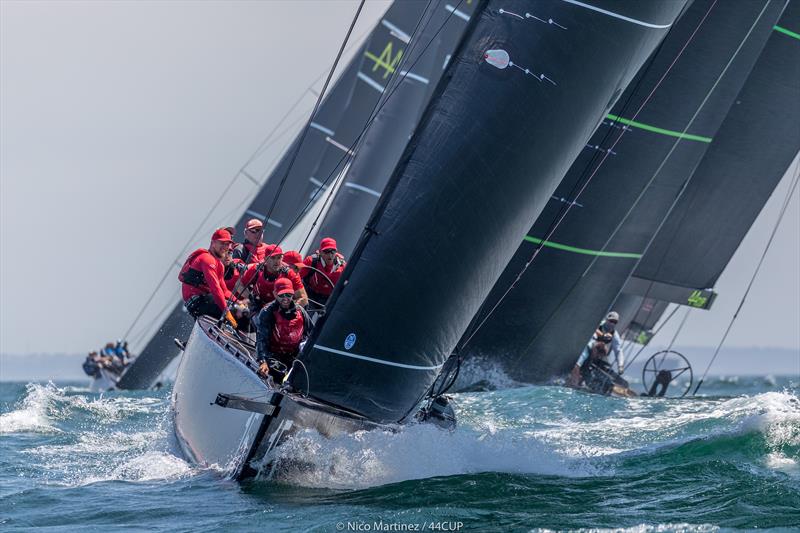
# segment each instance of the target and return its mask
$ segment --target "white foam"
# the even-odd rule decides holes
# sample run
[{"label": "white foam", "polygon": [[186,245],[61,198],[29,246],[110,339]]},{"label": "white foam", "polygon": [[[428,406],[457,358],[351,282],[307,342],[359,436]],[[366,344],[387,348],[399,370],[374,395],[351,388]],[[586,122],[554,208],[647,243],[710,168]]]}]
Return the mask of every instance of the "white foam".
[{"label": "white foam", "polygon": [[280,478],[290,482],[306,486],[336,488],[361,488],[415,479],[487,472],[572,476],[584,476],[593,473],[587,464],[564,457],[534,437],[514,431],[498,430],[489,424],[483,428],[460,428],[453,432],[448,432],[427,424],[407,426],[397,433],[382,431],[361,432],[332,439],[327,439],[312,431],[305,431],[293,437],[278,449],[279,458],[289,458],[305,465],[295,469],[290,468]]},{"label": "white foam", "polygon": [[0,434],[23,433],[35,432],[40,433],[55,433],[61,431],[51,420],[52,412],[55,408],[56,401],[65,399],[64,393],[51,382],[46,385],[32,384],[26,385],[26,394],[18,404],[18,409],[0,415]]}]

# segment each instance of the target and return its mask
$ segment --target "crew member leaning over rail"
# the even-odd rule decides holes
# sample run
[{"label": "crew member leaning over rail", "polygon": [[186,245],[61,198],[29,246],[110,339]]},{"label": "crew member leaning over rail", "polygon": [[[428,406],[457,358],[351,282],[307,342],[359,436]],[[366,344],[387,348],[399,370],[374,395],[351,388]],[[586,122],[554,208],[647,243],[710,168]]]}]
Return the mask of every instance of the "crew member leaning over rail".
[{"label": "crew member leaning over rail", "polygon": [[[227,306],[227,299],[232,296],[224,282],[224,267],[223,260],[229,252],[233,242],[231,232],[226,229],[219,229],[214,232],[208,249],[201,248],[192,252],[185,262],[178,276],[182,284],[182,295],[187,311],[195,318],[201,315],[208,315],[216,318],[220,318]],[[224,317],[236,328],[237,323],[229,310]]]}]

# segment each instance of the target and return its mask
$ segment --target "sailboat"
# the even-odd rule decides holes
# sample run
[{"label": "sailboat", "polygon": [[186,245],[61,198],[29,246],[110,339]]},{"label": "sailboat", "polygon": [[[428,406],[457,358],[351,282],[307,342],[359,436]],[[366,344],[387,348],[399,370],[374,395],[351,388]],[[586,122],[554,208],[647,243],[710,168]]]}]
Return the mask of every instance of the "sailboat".
[{"label": "sailboat", "polygon": [[[677,200],[688,197],[683,188],[710,180],[705,163],[718,146],[726,146],[726,125],[741,107],[741,87],[756,82],[761,63],[767,62],[775,32],[774,28],[787,2],[724,3],[695,0],[614,108],[606,117],[529,232],[462,342],[462,357],[496,360],[518,381],[540,383],[569,372],[597,326],[645,253],[649,254],[650,243]],[[782,87],[786,81],[772,81]],[[714,179],[724,181],[719,173]]]},{"label": "sailboat", "polygon": [[[443,369],[460,339],[521,240],[599,124],[682,11],[685,2],[587,3],[570,1],[536,4],[521,1],[491,0],[478,3],[437,87],[355,246],[352,257],[321,318],[282,386],[273,386],[256,376],[252,347],[207,318],[197,321],[183,355],[173,393],[175,432],[187,458],[202,464],[217,464],[236,479],[274,468],[271,452],[297,430],[310,429],[327,436],[359,429],[390,428],[426,417],[440,420],[453,417],[442,401]],[[458,7],[441,3],[452,21]],[[359,151],[355,157],[370,157],[370,151]]]}]

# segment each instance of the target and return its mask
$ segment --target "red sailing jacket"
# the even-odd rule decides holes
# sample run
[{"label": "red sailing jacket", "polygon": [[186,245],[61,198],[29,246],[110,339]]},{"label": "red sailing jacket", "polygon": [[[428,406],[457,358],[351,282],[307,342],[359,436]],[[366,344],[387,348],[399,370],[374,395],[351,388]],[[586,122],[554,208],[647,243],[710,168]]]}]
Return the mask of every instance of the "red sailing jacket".
[{"label": "red sailing jacket", "polygon": [[271,355],[284,356],[279,358],[287,365],[291,364],[291,359],[298,353],[300,344],[308,335],[311,325],[310,320],[306,312],[302,307],[295,305],[287,310],[282,310],[277,302],[273,302],[262,310],[258,316],[257,325],[258,340],[257,345],[257,356],[259,360],[265,359]]},{"label": "red sailing jacket", "polygon": [[210,294],[217,305],[224,310],[227,304],[226,299],[232,295],[223,282],[224,272],[224,265],[206,249],[197,249],[189,255],[178,276],[182,284],[182,294],[184,302],[188,301],[192,296]]},{"label": "red sailing jacket", "polygon": [[[295,291],[305,288],[299,275],[291,269],[285,263],[281,263],[280,267],[277,273],[268,273],[264,267],[258,277],[253,291],[263,304],[271,302],[275,299],[273,294],[275,281],[280,278],[289,278]],[[252,264],[243,275],[242,279],[242,283],[246,285],[252,280],[258,265]]]},{"label": "red sailing jacket", "polygon": [[332,293],[333,287],[339,280],[346,266],[346,262],[341,254],[336,254],[333,264],[324,264],[318,253],[307,257],[304,261],[305,266],[313,268],[303,268],[300,274],[303,281],[309,290],[317,294],[327,297]]}]

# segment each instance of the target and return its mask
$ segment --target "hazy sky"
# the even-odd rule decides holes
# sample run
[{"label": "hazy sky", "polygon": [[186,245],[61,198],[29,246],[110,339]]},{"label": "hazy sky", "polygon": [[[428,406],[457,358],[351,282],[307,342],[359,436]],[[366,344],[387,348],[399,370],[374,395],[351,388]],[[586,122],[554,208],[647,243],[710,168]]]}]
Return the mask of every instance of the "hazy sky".
[{"label": "hazy sky", "polygon": [[[124,334],[148,296],[173,263],[222,190],[295,100],[302,96],[302,105],[291,116],[295,121],[314,104],[314,94],[304,92],[330,65],[358,4],[352,1],[246,2],[68,2],[12,2],[0,0],[0,352],[83,352]],[[796,194],[751,296],[729,341],[730,346],[800,347],[800,245],[800,203]],[[718,283],[719,297],[712,312],[695,312],[681,336],[681,344],[714,345],[724,331],[760,255],[785,193],[786,179]],[[252,183],[240,177],[199,238],[188,247],[207,246],[210,227],[237,222],[242,203],[255,193]],[[161,293],[145,315],[144,325],[177,295],[178,284],[174,267]],[[388,6],[387,2],[368,2],[354,35],[363,36]],[[290,132],[247,168],[260,176],[290,137]]]}]

